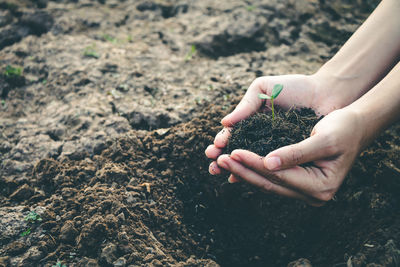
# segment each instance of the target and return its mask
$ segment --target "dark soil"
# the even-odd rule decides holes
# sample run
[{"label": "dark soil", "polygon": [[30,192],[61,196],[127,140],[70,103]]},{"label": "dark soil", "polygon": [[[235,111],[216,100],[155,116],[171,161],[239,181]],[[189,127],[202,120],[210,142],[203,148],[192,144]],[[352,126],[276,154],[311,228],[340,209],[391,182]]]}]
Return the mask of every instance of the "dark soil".
[{"label": "dark soil", "polygon": [[[304,257],[315,266],[380,266],[395,266],[399,264],[400,222],[400,125],[395,125],[379,137],[358,159],[334,200],[321,208],[312,208],[303,203],[264,194],[244,184],[228,184],[225,176],[211,176],[208,172],[209,161],[203,153],[221,127],[219,120],[229,112],[255,76],[294,73],[312,74],[343,44],[342,40],[357,28],[376,5],[378,1],[314,1],[270,0],[249,2],[238,0],[205,1],[83,0],[31,1],[7,0],[0,3],[0,231],[0,266],[52,266],[58,262],[71,266],[241,266],[282,266]],[[23,68],[21,80],[9,80],[3,76],[6,65]],[[42,217],[41,221],[29,222],[24,219],[33,210]],[[194,43],[199,53],[187,57]]]},{"label": "dark soil", "polygon": [[285,111],[279,110],[275,111],[275,117],[273,121],[272,114],[258,113],[234,125],[231,131],[231,135],[225,152],[229,153],[236,149],[247,149],[259,155],[266,155],[270,152],[280,147],[297,143],[309,137],[312,129],[319,119],[312,110],[308,109],[292,110]]},{"label": "dark soil", "polygon": [[[373,145],[362,154],[337,195],[337,199],[320,208],[309,207],[303,203],[264,194],[244,185],[232,185],[225,182],[226,177],[210,176],[207,171],[208,161],[202,153],[220,128],[218,120],[224,112],[209,106],[208,113],[187,123],[177,125],[167,130],[157,130],[147,134],[133,130],[117,140],[108,142],[96,156],[79,160],[62,160],[42,159],[35,167],[29,187],[39,189],[29,199],[17,201],[28,204],[47,207],[42,215],[43,221],[36,232],[45,230],[42,238],[24,249],[36,248],[38,256],[25,258],[24,263],[29,265],[52,263],[59,260],[84,266],[90,262],[96,262],[104,266],[120,261],[136,265],[160,266],[169,264],[178,265],[213,266],[214,260],[223,266],[281,266],[299,258],[307,258],[316,266],[345,266],[346,262],[361,262],[360,266],[373,262],[388,266],[396,266],[399,254],[398,248],[400,217],[398,211],[400,200],[398,195],[400,174],[398,149],[393,145],[399,143],[399,126],[395,127],[381,136]],[[7,255],[15,255],[24,251],[18,243],[3,244]]]}]

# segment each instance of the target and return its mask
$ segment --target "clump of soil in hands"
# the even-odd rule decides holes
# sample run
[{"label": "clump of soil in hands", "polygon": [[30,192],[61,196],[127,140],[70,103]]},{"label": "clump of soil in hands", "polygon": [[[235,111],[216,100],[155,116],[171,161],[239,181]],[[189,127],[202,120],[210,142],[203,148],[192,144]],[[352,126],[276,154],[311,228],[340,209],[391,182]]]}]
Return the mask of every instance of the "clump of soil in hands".
[{"label": "clump of soil in hands", "polygon": [[288,145],[297,143],[309,137],[310,134],[314,126],[320,119],[316,115],[313,110],[304,108],[300,110],[291,109],[287,111],[283,110],[277,110],[274,121],[271,114],[257,113],[250,117],[235,124],[231,132],[228,144],[224,152],[229,153],[236,149],[245,149],[253,152],[259,155],[264,156],[278,148]]}]

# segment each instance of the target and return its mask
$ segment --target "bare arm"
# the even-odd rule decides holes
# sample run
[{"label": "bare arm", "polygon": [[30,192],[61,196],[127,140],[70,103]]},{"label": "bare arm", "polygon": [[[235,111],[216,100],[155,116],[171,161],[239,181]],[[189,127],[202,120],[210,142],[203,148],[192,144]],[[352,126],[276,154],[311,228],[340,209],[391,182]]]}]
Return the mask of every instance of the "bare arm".
[{"label": "bare arm", "polygon": [[384,129],[389,125],[400,119],[400,62],[398,62],[396,66],[392,69],[386,77],[367,93],[348,107],[360,114],[363,121],[364,129],[368,131],[363,139],[362,144],[364,146],[368,144],[372,140]]},{"label": "bare arm", "polygon": [[400,57],[400,0],[383,0],[369,17],[343,46],[334,57],[321,67],[321,69],[314,75],[320,78],[318,80],[324,80],[323,85],[327,89],[315,99],[316,103],[330,96],[337,106],[336,108],[340,108],[349,104],[356,100],[370,89],[384,77],[393,67],[398,61]]}]

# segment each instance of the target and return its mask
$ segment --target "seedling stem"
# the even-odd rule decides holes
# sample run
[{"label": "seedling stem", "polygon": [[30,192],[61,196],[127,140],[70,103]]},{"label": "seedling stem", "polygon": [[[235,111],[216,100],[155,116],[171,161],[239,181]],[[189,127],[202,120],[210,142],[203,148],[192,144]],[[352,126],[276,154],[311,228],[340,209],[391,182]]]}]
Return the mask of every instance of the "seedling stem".
[{"label": "seedling stem", "polygon": [[275,84],[272,90],[271,96],[265,94],[261,94],[261,93],[257,96],[261,99],[269,99],[271,102],[272,118],[274,122],[274,100],[281,92],[283,88],[283,85],[281,84]]}]

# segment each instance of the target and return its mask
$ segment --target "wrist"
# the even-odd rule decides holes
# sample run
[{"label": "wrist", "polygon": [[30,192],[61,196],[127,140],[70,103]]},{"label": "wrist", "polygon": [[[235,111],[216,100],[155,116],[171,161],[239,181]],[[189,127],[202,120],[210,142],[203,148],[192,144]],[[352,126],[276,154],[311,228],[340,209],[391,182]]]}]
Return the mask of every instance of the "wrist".
[{"label": "wrist", "polygon": [[[348,79],[336,74],[332,69],[323,66],[320,70],[309,76],[315,86],[315,92],[313,100],[312,106],[316,108],[320,113],[325,115],[335,110],[345,107],[353,102],[357,99],[362,95],[360,85],[358,85]],[[353,90],[358,87],[358,90]]]},{"label": "wrist", "polygon": [[361,147],[364,148],[368,145],[387,127],[388,117],[387,111],[381,107],[379,103],[375,102],[371,96],[366,97],[365,96],[350,105],[346,107],[356,118],[357,124],[357,131],[362,133],[361,143]]},{"label": "wrist", "polygon": [[369,83],[367,79],[358,73],[356,64],[350,62],[346,65],[339,65],[334,62],[334,58],[324,65],[313,75],[319,84],[319,88],[323,93],[324,97],[328,99],[332,98],[336,105],[336,108],[342,108],[350,104],[356,100],[369,90],[371,85]]},{"label": "wrist", "polygon": [[368,118],[370,118],[368,110],[357,105],[352,104],[344,108],[349,115],[353,118],[353,122],[354,130],[353,134],[358,136],[359,143],[359,147],[360,151],[370,144],[372,140],[376,137],[377,130],[373,122]]}]

